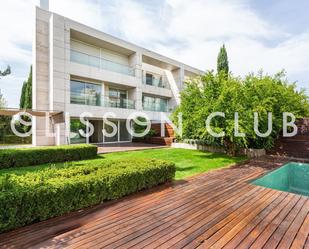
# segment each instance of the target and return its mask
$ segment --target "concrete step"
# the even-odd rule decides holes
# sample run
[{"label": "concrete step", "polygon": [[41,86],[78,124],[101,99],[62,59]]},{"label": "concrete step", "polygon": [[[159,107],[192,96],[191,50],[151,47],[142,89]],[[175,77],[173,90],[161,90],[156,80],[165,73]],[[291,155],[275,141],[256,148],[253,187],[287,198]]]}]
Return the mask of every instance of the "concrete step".
[{"label": "concrete step", "polygon": [[175,138],[173,137],[151,137],[149,138],[144,138],[146,139],[140,138],[134,138],[133,141],[136,142],[141,142],[145,143],[154,144],[162,145],[171,146],[171,145]]},{"label": "concrete step", "polygon": [[[175,137],[175,134],[173,129],[171,125],[166,123],[165,122],[164,128],[165,126],[165,135],[163,136],[168,137]],[[151,124],[151,128],[155,130],[157,134],[157,136],[160,136],[161,134],[161,124],[159,123],[157,124]]]},{"label": "concrete step", "polygon": [[168,137],[151,137],[149,141],[150,143],[155,144],[164,145],[171,146],[172,142],[173,142],[174,138]]}]

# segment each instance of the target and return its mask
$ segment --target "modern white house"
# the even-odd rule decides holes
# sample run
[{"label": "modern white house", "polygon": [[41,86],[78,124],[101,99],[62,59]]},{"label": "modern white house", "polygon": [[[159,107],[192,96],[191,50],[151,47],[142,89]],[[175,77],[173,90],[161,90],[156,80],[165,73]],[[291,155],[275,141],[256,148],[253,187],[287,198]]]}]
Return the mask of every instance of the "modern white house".
[{"label": "modern white house", "polygon": [[[47,111],[51,113],[58,113],[64,117],[59,119],[59,115],[43,117],[34,117],[33,124],[33,145],[54,145],[76,143],[110,143],[131,141],[132,139],[126,128],[125,122],[133,112],[140,111],[145,112],[153,123],[160,123],[160,114],[165,113],[167,117],[179,102],[179,93],[183,87],[183,83],[186,79],[204,73],[197,69],[112,36],[77,22],[49,11],[47,6],[46,8],[36,7],[35,34],[33,53],[33,109]],[[94,134],[89,138],[85,138],[79,135],[77,131],[84,128],[78,119],[82,113],[86,113],[87,119],[94,127]],[[113,112],[115,117],[109,118],[118,128],[118,132],[112,137],[103,137],[102,128],[108,130],[112,127],[103,122],[102,116],[109,112]],[[49,133],[45,133],[47,126]]]}]

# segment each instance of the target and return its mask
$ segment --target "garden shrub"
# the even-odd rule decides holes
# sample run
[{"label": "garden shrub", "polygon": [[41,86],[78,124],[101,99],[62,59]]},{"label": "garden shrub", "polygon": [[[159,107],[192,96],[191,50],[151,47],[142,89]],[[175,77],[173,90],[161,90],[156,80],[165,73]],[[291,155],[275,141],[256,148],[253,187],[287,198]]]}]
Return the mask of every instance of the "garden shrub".
[{"label": "garden shrub", "polygon": [[[134,131],[136,134],[140,134],[144,132],[146,130],[147,126],[148,125],[141,125],[135,122],[134,121],[133,127]],[[150,128],[150,129],[146,135],[142,137],[135,137],[133,138],[142,139],[146,139],[158,135],[156,131],[152,128]],[[138,122],[147,123],[147,119],[143,117],[137,117]],[[151,123],[148,124],[151,125]],[[149,119],[148,121],[150,122]]]},{"label": "garden shrub", "polygon": [[116,199],[132,193],[164,183],[173,179],[175,175],[175,167],[174,163],[159,160],[149,159],[119,160],[96,159],[92,160],[66,163],[57,166],[53,165],[33,171],[14,173],[5,173],[0,176],[0,232],[26,225],[31,223],[40,221],[67,213],[71,211],[98,204],[106,200]]},{"label": "garden shrub", "polygon": [[0,142],[4,144],[31,144],[32,140],[32,137],[31,136],[27,137],[19,137],[15,135],[4,135],[1,139],[0,137]]},{"label": "garden shrub", "polygon": [[29,166],[42,164],[46,163],[50,163],[70,161],[94,158],[97,154],[97,147],[93,145],[66,145],[64,146],[36,147],[30,148],[3,149],[0,150],[0,169],[6,168],[17,167]]}]

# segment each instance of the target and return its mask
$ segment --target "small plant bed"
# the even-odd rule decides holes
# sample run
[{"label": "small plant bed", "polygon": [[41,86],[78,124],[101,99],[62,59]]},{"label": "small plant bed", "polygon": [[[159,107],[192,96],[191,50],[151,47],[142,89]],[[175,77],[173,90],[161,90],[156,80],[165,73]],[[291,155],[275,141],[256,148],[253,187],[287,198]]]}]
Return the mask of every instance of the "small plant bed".
[{"label": "small plant bed", "polygon": [[114,159],[123,160],[137,158],[135,159],[144,158],[154,158],[171,161],[176,164],[176,179],[183,179],[190,176],[197,174],[224,167],[240,162],[247,159],[246,157],[231,157],[224,154],[216,153],[205,152],[194,150],[183,149],[173,148],[164,148],[162,149],[156,149],[140,151],[128,152],[118,152],[107,154],[100,155],[100,157],[103,157],[107,159]]},{"label": "small plant bed", "polygon": [[45,165],[30,167],[6,169],[0,171],[0,232],[23,226],[31,223],[40,221],[86,207],[98,204],[108,200],[116,199],[126,195],[164,183],[173,179],[175,175],[175,163],[154,159],[140,159],[108,160],[100,158],[96,159],[50,165]]},{"label": "small plant bed", "polygon": [[0,169],[16,167],[20,167],[38,165],[46,163],[51,163],[71,161],[87,159],[94,158],[97,154],[97,147],[93,145],[68,145],[64,146],[37,147],[29,148],[20,148],[0,149]]}]

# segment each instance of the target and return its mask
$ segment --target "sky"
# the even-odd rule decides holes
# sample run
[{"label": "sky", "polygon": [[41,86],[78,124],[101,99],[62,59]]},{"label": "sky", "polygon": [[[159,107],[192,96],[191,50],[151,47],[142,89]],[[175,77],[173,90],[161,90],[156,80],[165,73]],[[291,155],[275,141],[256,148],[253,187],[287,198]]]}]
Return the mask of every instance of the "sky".
[{"label": "sky", "polygon": [[[230,69],[234,75],[243,76],[251,72],[256,72],[263,68],[264,73],[273,74],[285,68],[289,81],[296,82],[299,89],[304,88],[309,95],[309,17],[308,13],[309,1],[303,0],[156,0],[50,0],[50,10],[110,34],[203,70],[209,70],[216,69],[216,59],[220,47],[224,42],[228,53]],[[11,0],[1,2],[0,15],[0,71],[10,64],[13,74],[0,78],[0,89],[6,100],[9,107],[18,107],[22,83],[27,79],[32,59],[32,43],[34,31],[34,6],[40,2],[36,0]]]}]

